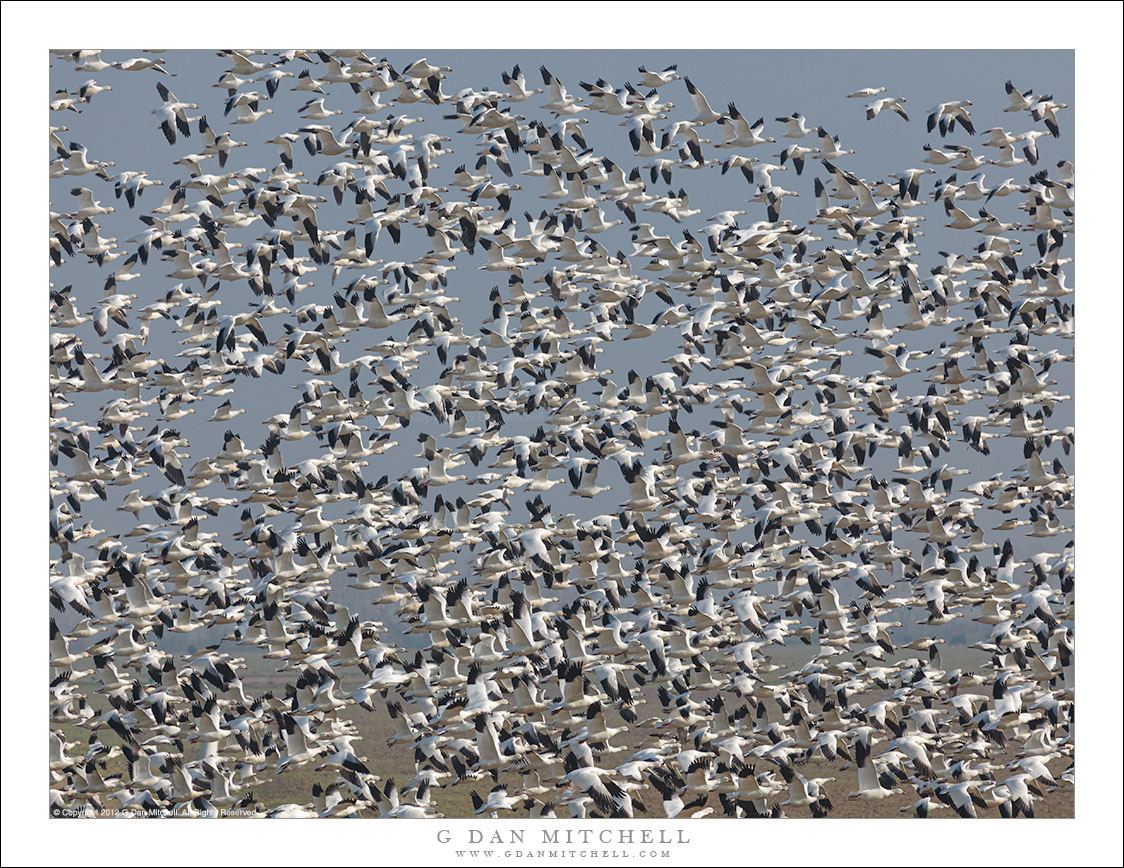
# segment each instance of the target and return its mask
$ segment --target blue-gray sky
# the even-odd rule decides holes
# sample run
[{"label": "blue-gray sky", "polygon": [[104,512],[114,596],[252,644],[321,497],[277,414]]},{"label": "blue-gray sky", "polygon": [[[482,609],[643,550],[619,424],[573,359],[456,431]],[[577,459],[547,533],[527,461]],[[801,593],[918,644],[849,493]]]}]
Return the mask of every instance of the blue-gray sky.
[{"label": "blue-gray sky", "polygon": [[[400,70],[419,57],[452,69],[442,86],[449,95],[466,88],[505,90],[499,75],[519,63],[531,87],[542,86],[537,67],[544,64],[575,96],[585,99],[581,81],[639,82],[638,65],[657,70],[675,62],[720,112],[732,101],[747,119],[765,118],[765,132],[779,141],[745,152],[773,163],[789,141],[776,119],[799,111],[811,127],[822,126],[856,152],[835,162],[871,182],[924,165],[923,145],[967,144],[985,159],[996,154],[959,130],[946,139],[925,130],[925,112],[933,103],[970,98],[977,132],[1000,125],[1017,135],[1035,126],[1026,113],[1006,113],[1005,80],[1072,106],[1062,114],[1063,136],[1039,138],[1040,168],[1055,172],[1058,160],[1073,160],[1073,52],[1064,51],[386,51],[370,49],[371,58],[386,57]],[[49,89],[76,92],[89,78],[113,87],[77,112],[52,112],[51,124],[66,123],[63,141],[86,145],[92,159],[115,161],[110,173],[139,169],[167,183],[188,178],[187,170],[172,161],[202,148],[198,132],[170,147],[158,127],[156,82],[163,82],[180,100],[197,104],[213,128],[249,145],[234,150],[224,171],[277,165],[277,150],[266,140],[304,125],[297,111],[313,94],[291,91],[294,78],[284,78],[275,97],[260,104],[274,111],[252,125],[233,125],[234,113],[224,117],[227,89],[214,86],[228,63],[211,51],[163,51],[167,77],[154,70],[78,72],[70,61],[52,57]],[[169,423],[191,440],[191,462],[218,451],[227,426],[240,433],[251,447],[260,446],[267,434],[263,419],[293,407],[299,384],[314,376],[294,359],[283,376],[254,381],[236,378],[234,394],[193,403],[194,414]],[[683,228],[698,233],[711,213],[745,208],[742,224],[765,219],[764,205],[746,202],[756,190],[735,170],[724,175],[714,165],[703,170],[675,169],[671,189],[686,188],[700,213],[677,226],[666,217],[641,211],[637,218],[676,238]],[[130,251],[127,239],[144,228],[136,218],[159,204],[167,188],[149,188],[132,211],[95,175],[51,181],[52,211],[71,210],[70,188],[84,184],[118,212],[97,218],[102,231]],[[453,153],[441,158],[430,184],[447,184],[455,165],[476,162],[475,136],[462,135],[460,122],[442,118],[451,108],[419,102],[385,109],[375,117],[404,114],[425,119],[408,130],[450,135]],[[644,376],[669,368],[661,361],[681,349],[677,329],[664,329],[648,341],[606,344],[599,363],[621,387],[629,368]],[[475,259],[458,256],[446,291],[460,301],[449,308],[471,332],[489,315],[488,290],[507,276],[479,271],[480,250]],[[939,208],[928,206],[915,261],[924,277],[946,251],[969,254],[981,235],[941,228]],[[651,163],[633,155],[620,118],[583,111],[589,147],[627,169]],[[119,262],[100,267],[76,257],[50,273],[55,287],[71,285],[80,311],[88,310],[100,296],[103,279]],[[781,216],[801,226],[816,213],[812,178],[829,179],[819,162],[811,158],[801,177],[790,170],[774,174],[774,182],[800,195],[786,198]],[[344,228],[355,212],[349,196],[337,207],[329,189],[312,187],[318,173],[345,157],[310,156],[299,143],[294,149],[297,170],[308,176],[310,190],[329,199],[319,210],[321,227]],[[432,420],[415,417],[414,424],[393,434],[400,445],[384,457],[372,457],[368,480],[426,463],[416,456],[418,432],[442,430]],[[997,461],[1009,472],[1019,465],[1021,444],[1008,438],[988,460],[961,446],[939,461],[972,469],[973,477],[991,474]],[[515,178],[525,188],[514,198],[513,217],[550,207],[543,179],[520,176],[527,163],[522,154],[511,157]],[[845,99],[846,93],[869,86],[887,86],[889,96],[905,97],[910,123],[887,111],[867,122],[864,99]],[[176,281],[164,277],[166,263],[154,258],[139,279],[122,284],[121,291],[139,294],[134,311],[163,295]],[[557,511],[575,511],[581,519],[616,507],[622,484],[614,467],[604,467],[601,482],[616,487],[589,503],[554,497]],[[383,234],[373,257],[409,262],[429,248],[423,231],[408,226],[400,246]],[[345,271],[333,288],[330,267],[308,277],[315,283],[298,297],[297,305],[331,303],[332,293],[357,275]],[[356,100],[347,84],[326,85],[325,106],[344,112],[326,120],[337,130],[356,118]],[[673,102],[669,120],[655,124],[657,136],[674,121],[696,114],[682,80],[661,88],[659,100]],[[180,347],[167,320],[150,321],[149,351],[175,364]],[[225,315],[257,304],[244,282],[224,283],[218,295]],[[954,332],[949,327],[895,335],[914,349],[935,352]],[[112,503],[88,505],[88,516],[111,533],[128,530],[130,514],[114,511]],[[861,353],[861,343],[848,342],[854,353],[843,360],[844,375],[881,369],[878,362]],[[994,185],[1009,177],[1022,184],[1032,171],[1025,163],[1011,168],[985,165],[986,183]],[[66,416],[94,422],[102,396],[78,396]],[[629,223],[596,236],[609,250],[631,251]],[[248,412],[226,424],[205,421],[227,396]],[[281,447],[288,463],[317,455],[319,446],[313,439]],[[986,203],[1001,220],[1018,220],[1019,195]],[[550,122],[538,96],[512,106],[513,113]],[[227,231],[230,239],[247,246],[267,228],[260,222],[248,229]],[[1059,365],[1051,371],[1063,393],[1072,394],[1072,365]],[[530,434],[541,420],[514,417],[504,431]],[[1049,423],[1058,429],[1072,424],[1072,404],[1062,403]],[[922,198],[930,198],[935,180],[955,174],[946,166],[923,179]],[[924,392],[923,373],[900,381],[901,394]],[[650,296],[637,312],[637,320],[649,321],[663,305]],[[893,475],[893,451],[870,461],[877,473]],[[431,357],[414,377],[431,383],[441,369]],[[1064,538],[1052,538],[1021,551],[1059,551]],[[227,510],[213,529],[229,534],[238,510]],[[78,330],[90,351],[100,343],[88,324]],[[137,482],[142,494],[165,487],[160,477]],[[696,381],[729,379],[735,372],[696,373]],[[732,152],[703,145],[706,158],[723,160]],[[270,339],[279,337],[282,317],[265,321]],[[1067,351],[1064,343],[1043,339],[1037,349]],[[103,59],[117,62],[138,52],[106,51]],[[688,420],[697,431],[710,431],[706,416]],[[720,129],[710,124],[701,135],[720,142]],[[598,391],[595,382],[579,390],[588,401]],[[313,66],[298,59],[285,68],[296,72]],[[513,499],[513,515],[523,515],[523,495]],[[361,354],[363,347],[346,345],[344,359]],[[388,331],[403,339],[410,322]],[[143,429],[160,422],[155,406]],[[648,188],[659,194],[668,188],[662,179]],[[612,206],[604,206],[609,218],[624,219]],[[854,243],[842,238],[832,242],[844,250]],[[346,373],[330,378],[346,389]],[[545,269],[528,270],[527,285]],[[976,172],[955,172],[962,184]],[[813,390],[803,390],[798,401],[812,400]],[[241,87],[265,92],[264,82]],[[225,494],[216,482],[205,493]],[[446,495],[474,490],[451,486]],[[203,171],[220,171],[212,159]],[[799,142],[815,147],[814,135]]]}]

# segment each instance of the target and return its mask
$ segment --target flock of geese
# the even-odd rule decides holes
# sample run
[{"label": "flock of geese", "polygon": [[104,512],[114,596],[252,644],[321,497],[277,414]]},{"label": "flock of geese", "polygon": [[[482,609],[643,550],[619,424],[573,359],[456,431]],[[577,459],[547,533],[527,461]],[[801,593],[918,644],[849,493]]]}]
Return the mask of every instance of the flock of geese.
[{"label": "flock of geese", "polygon": [[[1006,82],[1008,131],[964,99],[948,99],[911,121],[907,100],[877,86],[839,95],[859,123],[879,126],[893,163],[881,178],[861,178],[839,134],[800,114],[753,119],[751,91],[718,111],[685,71],[639,69],[633,82],[562,81],[547,68],[496,70],[496,89],[460,88],[453,70],[421,58],[402,69],[361,51],[221,52],[215,92],[184,92],[175,62],[148,55],[111,61],[100,51],[54,51],[54,82],[87,80],[52,94],[50,256],[50,795],[52,812],[211,815],[230,809],[269,817],[437,817],[447,789],[466,781],[478,816],[824,817],[843,801],[882,801],[912,815],[1029,816],[1074,781],[1072,429],[1054,422],[1072,380],[1073,288],[1068,286],[1075,168],[1049,151],[1065,131],[1065,103]],[[81,144],[78,129],[119,95],[128,76],[143,76],[150,98],[132,135],[149,165]],[[377,714],[394,727],[388,745],[412,758],[412,778],[379,775],[383,744],[363,744],[355,721]],[[303,770],[314,779],[300,801],[265,807],[259,792]],[[894,152],[898,130],[923,124],[934,140],[920,152]],[[980,665],[946,669],[961,636]],[[706,217],[694,204],[717,189],[728,209]]]}]

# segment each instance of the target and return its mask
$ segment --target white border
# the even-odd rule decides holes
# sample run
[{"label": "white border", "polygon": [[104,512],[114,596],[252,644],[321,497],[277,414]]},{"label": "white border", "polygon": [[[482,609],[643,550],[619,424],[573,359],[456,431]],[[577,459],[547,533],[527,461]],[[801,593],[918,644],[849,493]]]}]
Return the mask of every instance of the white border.
[{"label": "white border", "polygon": [[[211,859],[240,864],[360,863],[429,864],[448,861],[450,852],[436,843],[437,824],[356,824],[247,826],[236,821],[189,829],[149,823],[119,824],[49,825],[43,789],[46,743],[40,713],[23,714],[42,699],[45,632],[43,581],[47,571],[43,483],[46,470],[46,259],[23,252],[40,250],[47,181],[42,165],[48,47],[84,44],[196,47],[221,35],[230,44],[287,44],[298,27],[305,41],[336,45],[364,32],[371,42],[436,51],[454,48],[771,48],[1075,48],[1078,97],[1074,115],[1081,202],[1074,283],[1083,291],[1078,327],[1076,472],[1081,494],[1076,520],[1081,582],[1078,646],[1081,717],[1076,820],[1015,825],[984,821],[956,826],[919,826],[917,821],[839,821],[799,832],[790,824],[666,824],[691,827],[692,845],[668,864],[818,864],[847,862],[903,864],[1119,864],[1121,771],[1120,646],[1121,631],[1120,506],[1121,213],[1120,142],[1121,5],[1117,3],[1023,4],[941,3],[914,6],[867,3],[653,5],[601,3],[535,4],[320,4],[136,3],[37,4],[3,3],[3,477],[3,855],[5,864],[83,863],[108,859],[145,864],[196,864]],[[802,21],[820,21],[819,32],[798,32]],[[472,821],[438,821],[444,829],[466,828]]]}]

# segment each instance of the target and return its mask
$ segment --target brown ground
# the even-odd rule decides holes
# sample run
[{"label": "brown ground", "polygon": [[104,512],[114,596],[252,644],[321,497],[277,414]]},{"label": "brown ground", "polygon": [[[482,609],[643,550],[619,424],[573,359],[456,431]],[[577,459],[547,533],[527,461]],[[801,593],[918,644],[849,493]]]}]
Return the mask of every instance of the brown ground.
[{"label": "brown ground", "polygon": [[[857,789],[857,773],[851,764],[841,760],[831,763],[818,757],[797,768],[807,778],[836,778],[826,786],[835,810],[829,815],[834,818],[912,818],[913,812],[901,812],[917,798],[910,786],[902,785],[906,793],[878,801],[846,801],[846,794]],[[401,787],[415,775],[412,747],[400,744],[388,747],[387,740],[395,732],[384,706],[378,701],[373,714],[356,707],[350,717],[362,737],[356,749],[371,771],[383,780],[394,778]],[[253,790],[254,798],[267,807],[290,803],[309,803],[313,783],[329,784],[336,776],[332,771],[316,772],[309,766],[290,770]],[[474,789],[484,796],[495,783],[488,777],[454,786],[446,786],[434,793],[434,801],[441,813],[450,818],[473,816],[470,791]],[[1074,788],[1064,782],[1061,787],[1035,802],[1036,818],[1072,818],[1074,814]],[[279,676],[272,671],[271,661],[262,661],[243,674],[247,696],[278,688],[279,678],[291,679],[292,675]],[[648,816],[654,819],[663,818],[663,812],[658,793],[650,787],[646,792]],[[63,724],[62,729],[69,740],[85,743],[90,733],[76,726]],[[519,774],[500,774],[499,779],[512,794],[523,783]],[[106,774],[127,774],[126,764],[121,757],[109,762]],[[101,728],[98,735],[106,745],[120,744],[120,739],[109,728]],[[655,731],[649,729],[636,732],[621,743],[634,745]],[[1057,779],[1069,764],[1067,759],[1049,764]],[[808,808],[800,807],[788,811],[794,817],[810,817]],[[942,809],[930,815],[939,818],[956,817],[952,810]],[[607,714],[609,725],[614,726],[623,723],[611,709]],[[721,808],[715,795],[706,803],[719,813]],[[627,750],[614,755],[614,762],[622,762],[629,755]],[[992,759],[995,764],[1009,761],[1013,756],[1001,755]],[[99,698],[88,689],[94,708],[100,708]],[[502,816],[527,816],[526,811],[516,811]],[[981,812],[981,816],[999,816],[997,811]],[[764,770],[770,763],[761,761],[757,770]],[[82,750],[76,747],[70,753],[81,754]],[[103,800],[108,807],[116,803]]]}]

